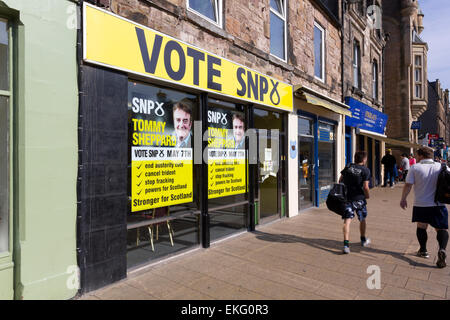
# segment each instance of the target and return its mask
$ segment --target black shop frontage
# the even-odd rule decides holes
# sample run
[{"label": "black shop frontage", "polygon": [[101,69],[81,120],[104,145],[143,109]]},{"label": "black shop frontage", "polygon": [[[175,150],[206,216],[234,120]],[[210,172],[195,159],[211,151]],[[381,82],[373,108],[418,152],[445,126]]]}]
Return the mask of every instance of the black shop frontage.
[{"label": "black shop frontage", "polygon": [[84,293],[125,278],[128,273],[168,257],[200,248],[208,248],[212,243],[238,233],[255,230],[255,226],[286,216],[286,125],[287,113],[292,111],[293,98],[291,86],[241,65],[86,3],[83,9],[83,26],[80,37],[79,85],[80,89],[77,242],[78,260],[81,276],[81,291]]}]

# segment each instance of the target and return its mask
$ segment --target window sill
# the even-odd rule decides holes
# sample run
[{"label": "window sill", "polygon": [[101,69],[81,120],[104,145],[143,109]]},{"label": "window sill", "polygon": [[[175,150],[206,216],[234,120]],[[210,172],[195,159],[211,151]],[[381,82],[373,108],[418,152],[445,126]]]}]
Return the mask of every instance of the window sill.
[{"label": "window sill", "polygon": [[354,86],[353,86],[351,90],[352,93],[356,95],[361,97],[362,99],[365,95],[365,93],[360,89]]},{"label": "window sill", "polygon": [[322,84],[325,85],[325,79],[320,78],[316,76],[314,76],[314,80],[317,81]]},{"label": "window sill", "polygon": [[270,54],[269,55],[269,61],[273,64],[283,68],[289,71],[293,71],[294,69],[294,67],[288,64],[279,58]]},{"label": "window sill", "polygon": [[197,14],[190,11],[191,10],[186,10],[186,19],[190,22],[192,22],[204,29],[210,33],[214,34],[226,39],[233,40],[234,40],[234,37],[229,34],[222,28],[221,28],[216,24],[207,20],[206,19],[201,17]]},{"label": "window sill", "polygon": [[361,28],[364,30],[366,29],[367,25],[367,20],[366,22],[367,17],[366,15],[362,16],[361,17],[361,13],[357,12],[354,8],[350,10],[349,11],[350,14],[360,27]]}]

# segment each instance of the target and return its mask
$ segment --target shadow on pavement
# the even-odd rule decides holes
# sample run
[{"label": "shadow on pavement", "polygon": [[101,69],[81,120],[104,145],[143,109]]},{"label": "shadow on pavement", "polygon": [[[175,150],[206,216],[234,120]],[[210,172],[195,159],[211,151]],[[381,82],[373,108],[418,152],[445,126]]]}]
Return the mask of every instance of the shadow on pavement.
[{"label": "shadow on pavement", "polygon": [[[257,239],[270,242],[289,243],[302,243],[321,250],[329,252],[336,255],[343,255],[342,250],[342,242],[340,241],[327,239],[305,238],[288,234],[274,234],[262,232],[258,230],[253,232],[256,236]],[[406,262],[413,266],[433,268],[435,267],[415,261],[408,257],[409,254],[404,254],[397,252],[378,249],[370,247],[361,247],[359,244],[351,246],[351,251],[355,253],[374,253],[391,255],[392,257]]]}]

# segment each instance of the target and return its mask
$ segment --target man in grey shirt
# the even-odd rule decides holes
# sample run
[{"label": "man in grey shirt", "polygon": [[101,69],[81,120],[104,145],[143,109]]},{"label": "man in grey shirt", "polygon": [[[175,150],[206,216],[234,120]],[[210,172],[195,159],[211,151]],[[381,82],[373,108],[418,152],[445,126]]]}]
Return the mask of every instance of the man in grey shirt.
[{"label": "man in grey shirt", "polygon": [[401,167],[403,175],[403,181],[406,181],[406,177],[410,169],[410,165],[409,160],[407,154],[403,153],[405,154],[402,154]]}]

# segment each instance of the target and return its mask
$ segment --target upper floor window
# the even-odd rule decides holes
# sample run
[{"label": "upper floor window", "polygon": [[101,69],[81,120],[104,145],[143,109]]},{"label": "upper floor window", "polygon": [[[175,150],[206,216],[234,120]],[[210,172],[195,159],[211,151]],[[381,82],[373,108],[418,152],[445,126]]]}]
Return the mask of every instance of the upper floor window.
[{"label": "upper floor window", "polygon": [[422,73],[423,67],[422,56],[416,54],[415,59],[415,64],[414,62],[415,68],[414,74],[415,88],[415,98],[422,98],[423,78],[423,71]]},{"label": "upper floor window", "polygon": [[10,89],[9,86],[9,38],[7,21],[0,18],[0,90],[7,91]]},{"label": "upper floor window", "polygon": [[318,24],[314,22],[314,73],[315,77],[322,81],[326,80],[325,79],[325,71],[324,64],[325,60],[324,49],[324,33],[324,29]]},{"label": "upper floor window", "polygon": [[355,40],[354,42],[353,51],[353,86],[359,89],[361,89],[361,53],[360,46],[359,42]]},{"label": "upper floor window", "polygon": [[270,0],[270,53],[286,62],[286,0]]},{"label": "upper floor window", "polygon": [[222,27],[222,0],[187,0],[187,8],[198,14],[220,27]]},{"label": "upper floor window", "polygon": [[364,15],[364,0],[356,0],[356,6],[355,8],[357,12],[361,15]]},{"label": "upper floor window", "polygon": [[378,87],[379,89],[378,82],[378,64],[376,60],[375,61],[374,59],[372,68],[372,72],[373,94],[373,99],[378,100]]},{"label": "upper floor window", "polygon": [[10,189],[10,111],[11,87],[10,83],[11,79],[10,59],[11,55],[10,34],[10,27],[7,21],[0,18],[0,254],[9,251],[10,229],[10,209],[9,205]]}]

